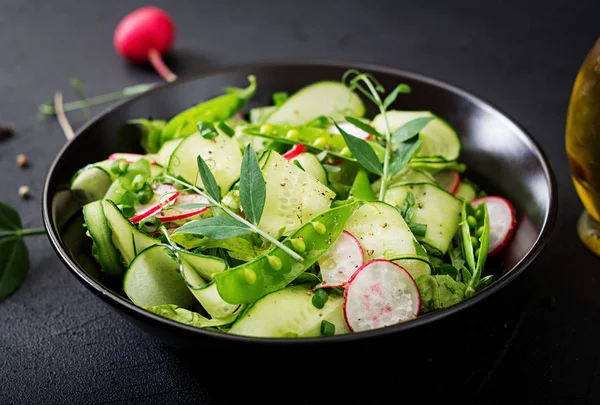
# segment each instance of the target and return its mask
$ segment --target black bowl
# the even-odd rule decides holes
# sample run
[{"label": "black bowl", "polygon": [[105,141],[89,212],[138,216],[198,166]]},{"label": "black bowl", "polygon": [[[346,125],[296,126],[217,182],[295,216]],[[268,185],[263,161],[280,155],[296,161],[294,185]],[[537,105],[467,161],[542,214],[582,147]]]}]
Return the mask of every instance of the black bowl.
[{"label": "black bowl", "polygon": [[[172,346],[180,348],[196,348],[200,340],[240,346],[298,347],[331,344],[345,347],[369,339],[408,336],[409,331],[420,330],[426,325],[433,327],[451,315],[458,314],[488,298],[513,281],[533,262],[550,238],[557,210],[557,196],[555,180],[549,163],[541,150],[522,128],[495,107],[465,91],[434,79],[395,69],[355,63],[295,61],[237,66],[166,84],[112,107],[80,129],[76,137],[65,145],[52,165],[46,180],[43,198],[43,217],[52,244],[59,256],[77,279],[119,313]],[[84,165],[104,159],[112,152],[140,152],[139,135],[124,123],[130,119],[144,117],[167,118],[190,106],[219,94],[228,86],[244,87],[250,74],[257,76],[258,92],[248,107],[270,104],[272,93],[279,91],[292,92],[311,82],[327,79],[339,80],[348,68],[355,68],[374,74],[387,90],[402,82],[411,85],[412,94],[398,98],[392,109],[428,109],[447,120],[459,133],[463,145],[461,160],[469,167],[466,175],[494,193],[508,198],[516,207],[518,226],[511,241],[500,255],[490,258],[489,266],[496,275],[494,283],[481,293],[450,308],[425,315],[408,322],[376,330],[325,338],[275,339],[254,338],[231,335],[190,327],[158,316],[135,306],[124,296],[119,286],[102,277],[90,253],[90,241],[84,235],[79,206],[75,203],[66,187],[73,174]]]}]

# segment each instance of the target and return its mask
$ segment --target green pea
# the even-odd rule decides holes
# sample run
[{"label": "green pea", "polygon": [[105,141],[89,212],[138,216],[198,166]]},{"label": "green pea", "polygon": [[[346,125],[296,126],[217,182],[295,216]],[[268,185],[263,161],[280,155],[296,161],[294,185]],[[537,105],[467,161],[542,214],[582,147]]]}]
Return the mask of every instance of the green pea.
[{"label": "green pea", "polygon": [[472,216],[468,216],[467,219],[467,224],[468,224],[470,229],[472,230],[476,229],[477,225],[477,220]]},{"label": "green pea", "polygon": [[478,238],[482,236],[484,231],[484,227],[482,225],[481,227],[477,228],[476,233],[476,237],[478,237]]},{"label": "green pea", "polygon": [[260,127],[260,131],[262,134],[269,135],[272,133],[273,129],[273,127],[272,126],[268,124],[265,124]]},{"label": "green pea", "polygon": [[291,239],[291,241],[292,249],[298,253],[303,253],[306,249],[306,245],[304,241],[300,239],[296,238],[295,239]]},{"label": "green pea", "polygon": [[475,252],[475,258],[477,259],[479,257],[480,251],[482,249],[478,248],[477,248]]},{"label": "green pea", "polygon": [[328,141],[327,140],[325,137],[320,137],[314,140],[312,144],[312,145],[317,148],[324,148]]},{"label": "green pea", "polygon": [[475,218],[479,221],[483,220],[484,216],[484,213],[483,206],[478,206],[475,211]]},{"label": "green pea", "polygon": [[298,130],[296,129],[289,129],[291,130],[287,131],[286,136],[287,139],[294,140],[298,139],[298,138],[300,134]]},{"label": "green pea", "polygon": [[325,234],[327,230],[325,226],[322,222],[317,221],[313,221],[312,224],[313,227],[316,233],[320,234],[318,235],[323,235]]},{"label": "green pea", "polygon": [[474,249],[475,247],[475,249],[479,247],[479,241],[476,237],[472,236],[470,236],[471,242],[473,246]]},{"label": "green pea", "polygon": [[247,283],[251,285],[255,283],[257,278],[256,274],[252,269],[248,268],[244,268],[244,278]]},{"label": "green pea", "polygon": [[272,269],[277,271],[281,270],[282,266],[282,262],[280,258],[276,256],[270,255],[268,256],[267,257],[267,261],[269,265]]}]

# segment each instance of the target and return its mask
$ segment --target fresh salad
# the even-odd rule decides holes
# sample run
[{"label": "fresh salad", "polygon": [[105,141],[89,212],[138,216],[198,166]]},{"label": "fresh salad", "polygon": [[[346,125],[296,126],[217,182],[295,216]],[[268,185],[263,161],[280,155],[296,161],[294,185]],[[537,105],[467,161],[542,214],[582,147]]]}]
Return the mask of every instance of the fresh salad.
[{"label": "fresh salad", "polygon": [[[91,238],[92,252],[105,277],[121,280],[124,293],[134,304],[159,315],[191,326],[237,335],[280,338],[325,336],[352,333],[395,325],[456,304],[480,292],[492,282],[493,276],[486,268],[486,258],[500,251],[510,238],[515,226],[515,211],[510,202],[499,196],[490,196],[465,176],[466,165],[460,162],[461,142],[455,130],[433,111],[400,111],[392,108],[398,98],[410,98],[410,86],[401,83],[388,93],[372,75],[350,69],[339,81],[319,81],[290,94],[275,92],[272,104],[249,109],[248,102],[255,96],[257,80],[250,75],[248,88],[227,88],[224,93],[166,119],[135,119],[127,124],[139,127],[144,154],[116,153],[75,173],[70,188],[82,206],[87,235]],[[375,107],[377,114],[366,117],[367,102]]]}]

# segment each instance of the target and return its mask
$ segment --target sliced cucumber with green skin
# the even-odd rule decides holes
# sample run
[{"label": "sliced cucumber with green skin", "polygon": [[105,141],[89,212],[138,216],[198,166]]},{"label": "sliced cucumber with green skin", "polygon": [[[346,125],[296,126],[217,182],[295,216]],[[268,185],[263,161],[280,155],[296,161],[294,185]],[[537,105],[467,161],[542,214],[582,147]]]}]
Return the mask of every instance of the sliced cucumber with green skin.
[{"label": "sliced cucumber with green skin", "polygon": [[266,295],[254,303],[251,307],[247,308],[233,324],[227,333],[247,336],[276,338],[311,337],[321,336],[321,324],[323,320],[327,321],[335,325],[335,335],[349,333],[343,314],[343,297],[330,294],[323,308],[319,309],[313,305],[310,287],[304,284],[299,285],[291,286]]},{"label": "sliced cucumber with green skin", "polygon": [[[415,169],[405,168],[393,177],[388,184],[388,188],[397,185],[407,184],[414,183],[427,183],[436,184],[435,178],[430,174],[424,171],[419,170]],[[373,191],[378,194],[381,186],[381,180],[379,177],[372,185]]]},{"label": "sliced cucumber with green skin", "polygon": [[165,142],[160,148],[155,157],[156,162],[163,167],[168,167],[171,157],[173,153],[177,148],[184,138],[178,138]]},{"label": "sliced cucumber with green skin", "polygon": [[[441,156],[450,161],[458,159],[460,152],[461,146],[459,138],[455,130],[446,122],[429,111],[407,111],[391,110],[385,113],[389,122],[390,131],[394,131],[406,123],[417,118],[426,117],[434,117],[435,119],[429,122],[420,133],[421,146],[415,155],[420,156]],[[377,115],[372,121],[371,125],[381,133],[385,133],[385,123],[382,115]]]},{"label": "sliced cucumber with green skin", "polygon": [[[346,224],[345,229],[355,237],[362,246],[365,262],[397,255],[418,255],[417,247],[421,247],[398,210],[391,205],[381,202],[371,202],[363,205],[350,217]],[[414,277],[431,273],[430,265],[418,260],[403,259],[394,261],[404,268]]]},{"label": "sliced cucumber with green skin", "polygon": [[288,236],[305,223],[328,209],[335,197],[335,193],[312,176],[302,170],[274,151],[269,151],[261,157],[259,164],[266,184],[266,199],[261,219],[258,225],[261,229],[273,236],[278,235],[280,230],[285,228],[283,235]]},{"label": "sliced cucumber with green skin", "polygon": [[302,153],[297,156],[291,159],[292,163],[296,159],[300,164],[305,172],[311,175],[316,179],[325,185],[328,185],[327,173],[321,163],[315,155],[311,153]]},{"label": "sliced cucumber with green skin", "polygon": [[140,231],[127,219],[113,202],[109,200],[102,200],[102,206],[109,226],[112,232],[112,240],[114,245],[120,252],[123,261],[127,267],[139,253],[150,246],[161,243],[158,239],[153,238]]},{"label": "sliced cucumber with green skin", "polygon": [[275,111],[278,108],[274,106],[267,106],[263,107],[259,107],[253,108],[249,111],[249,122],[252,124],[260,124],[264,122],[267,117]]},{"label": "sliced cucumber with green skin", "polygon": [[71,182],[70,189],[75,199],[83,205],[103,199],[113,181],[109,171],[99,165],[89,165],[79,171],[73,178]]},{"label": "sliced cucumber with green skin", "polygon": [[83,212],[85,224],[89,235],[93,241],[93,256],[100,265],[103,272],[111,276],[116,277],[122,276],[125,271],[125,267],[123,266],[119,252],[112,243],[112,232],[105,216],[103,206],[101,201],[95,201],[87,204],[83,208]]},{"label": "sliced cucumber with green skin", "polygon": [[207,139],[198,133],[195,133],[185,138],[173,152],[167,168],[168,173],[175,177],[180,177],[189,183],[194,184],[199,188],[203,188],[201,179],[198,174],[197,157],[199,155],[206,161],[212,172],[223,196],[228,192],[233,183],[239,179],[242,159],[242,154],[239,146],[236,140],[222,133],[212,139]]},{"label": "sliced cucumber with green skin", "polygon": [[176,305],[180,307],[189,308],[195,301],[195,297],[189,290],[181,274],[181,268],[180,264],[172,253],[168,245],[158,244],[142,250],[131,263],[123,280],[123,290],[131,301],[138,306],[144,307],[168,304]]},{"label": "sliced cucumber with green skin", "polygon": [[477,191],[473,185],[462,180],[459,184],[454,196],[459,199],[465,201],[470,201],[474,200],[477,196]]},{"label": "sliced cucumber with green skin", "polygon": [[180,254],[181,258],[191,265],[202,279],[208,281],[212,281],[214,277],[214,274],[225,271],[229,265],[222,259],[212,256],[189,252],[181,249],[176,250]]},{"label": "sliced cucumber with green skin", "polygon": [[415,201],[413,222],[427,225],[425,236],[420,238],[421,242],[431,248],[433,253],[437,253],[441,255],[445,254],[451,241],[458,229],[461,218],[462,201],[446,191],[434,185],[426,183],[420,183],[416,184],[410,184],[393,187],[387,190],[385,197],[385,201],[390,204],[401,206],[409,192],[413,195]]},{"label": "sliced cucumber with green skin", "polygon": [[321,81],[316,83],[306,86],[291,96],[280,106],[267,116],[265,122],[273,124],[301,125],[319,116],[325,116],[330,117],[336,120],[344,120],[344,116],[351,116],[359,118],[363,116],[365,112],[365,107],[360,97],[346,86],[340,82],[332,81]]}]

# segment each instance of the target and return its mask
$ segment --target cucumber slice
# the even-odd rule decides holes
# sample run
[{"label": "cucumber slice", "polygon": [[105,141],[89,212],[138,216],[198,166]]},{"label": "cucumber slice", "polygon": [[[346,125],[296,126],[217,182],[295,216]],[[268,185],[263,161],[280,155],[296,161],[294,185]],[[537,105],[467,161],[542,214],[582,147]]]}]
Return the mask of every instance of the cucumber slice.
[{"label": "cucumber slice", "polygon": [[[460,152],[461,146],[459,138],[455,130],[446,122],[429,111],[405,111],[391,110],[386,113],[389,125],[392,132],[411,120],[422,117],[435,117],[420,133],[421,146],[415,155],[419,156],[441,156],[450,161],[458,159]],[[385,134],[385,125],[383,117],[380,114],[373,119],[372,126],[380,132]]]},{"label": "cucumber slice", "polygon": [[325,116],[330,117],[336,120],[344,120],[344,116],[351,116],[359,118],[363,116],[365,112],[365,107],[359,96],[340,82],[332,81],[320,81],[307,86],[294,93],[289,99],[267,116],[265,122],[273,124],[301,125],[319,116]]},{"label": "cucumber slice", "polygon": [[457,198],[464,201],[471,201],[475,199],[477,195],[477,191],[473,185],[465,181],[461,181],[454,195]]},{"label": "cucumber slice", "polygon": [[[407,184],[414,183],[425,183],[436,184],[435,178],[430,174],[424,171],[419,170],[415,169],[405,168],[394,176],[389,183],[388,188],[397,185]],[[379,193],[381,185],[381,178],[372,183],[373,190],[376,194]]]},{"label": "cucumber slice", "polygon": [[325,185],[328,185],[327,173],[321,163],[315,155],[311,153],[302,153],[292,159],[291,158],[292,164],[295,159],[300,163],[305,172],[311,175],[316,179]]},{"label": "cucumber slice", "polygon": [[260,337],[310,337],[321,336],[320,328],[323,320],[333,323],[335,327],[335,334],[350,333],[343,316],[343,298],[331,293],[323,308],[319,309],[312,304],[312,295],[308,286],[304,284],[299,285],[291,286],[266,295],[254,303],[251,307],[244,311],[228,331],[231,334]]},{"label": "cucumber slice", "polygon": [[276,152],[271,150],[261,157],[259,164],[262,168],[262,172],[266,185],[266,199],[262,216],[258,226],[263,230],[273,236],[278,235],[280,230],[284,228],[283,236],[288,236],[305,223],[328,209],[335,197],[335,193],[312,176],[299,168]]},{"label": "cucumber slice", "polygon": [[112,240],[114,245],[119,251],[126,266],[128,266],[139,253],[150,246],[161,243],[158,239],[153,238],[139,231],[122,213],[112,201],[108,200],[103,200],[102,205],[108,224],[112,232]]},{"label": "cucumber slice", "polygon": [[426,183],[411,184],[396,186],[387,190],[385,200],[389,204],[401,206],[409,191],[413,194],[415,200],[414,215],[411,222],[427,225],[427,229],[424,237],[420,238],[421,242],[431,248],[433,248],[433,252],[441,255],[445,254],[452,239],[457,232],[461,217],[462,202],[454,196],[446,191],[434,185]]},{"label": "cucumber slice", "polygon": [[155,156],[155,161],[163,167],[168,167],[169,162],[173,153],[177,148],[184,138],[178,138],[166,142],[162,145],[160,149]]},{"label": "cucumber slice", "polygon": [[70,189],[75,199],[83,205],[96,201],[101,200],[105,195],[113,181],[109,169],[107,170],[100,165],[89,165],[78,171],[71,181]]},{"label": "cucumber slice", "polygon": [[194,295],[189,290],[180,272],[180,265],[176,259],[171,253],[170,246],[162,244],[158,244],[149,247],[140,252],[131,263],[125,275],[123,282],[123,290],[131,301],[138,306],[144,307],[168,304],[176,305],[180,307],[189,308],[195,301]]},{"label": "cucumber slice", "polygon": [[234,182],[238,180],[240,173],[242,158],[242,154],[239,146],[236,140],[222,133],[212,139],[205,139],[198,132],[185,138],[178,146],[173,153],[168,165],[167,171],[174,177],[180,177],[191,184],[195,184],[197,187],[202,188],[202,180],[198,174],[197,157],[199,154],[209,165],[223,196],[227,193]]},{"label": "cucumber slice", "polygon": [[260,107],[252,108],[249,112],[249,122],[252,124],[259,124],[263,123],[265,119],[278,108],[274,106],[266,106],[264,107]]},{"label": "cucumber slice", "polygon": [[[381,202],[371,202],[362,206],[350,217],[345,226],[345,230],[351,233],[359,242],[363,249],[365,262],[397,255],[418,255],[420,246],[400,213],[391,205]],[[428,264],[418,260],[403,259],[394,261],[405,268],[413,278],[432,272]]]},{"label": "cucumber slice", "polygon": [[111,276],[116,277],[122,276],[125,270],[121,260],[119,252],[112,243],[112,233],[105,216],[101,200],[84,205],[83,210],[84,221],[87,228],[88,234],[93,239],[93,245],[92,249],[94,258],[100,265],[103,272]]},{"label": "cucumber slice", "polygon": [[190,264],[190,265],[198,274],[201,278],[207,281],[213,280],[214,274],[225,271],[228,267],[225,261],[216,257],[194,253],[178,249],[178,252],[183,260]]}]

